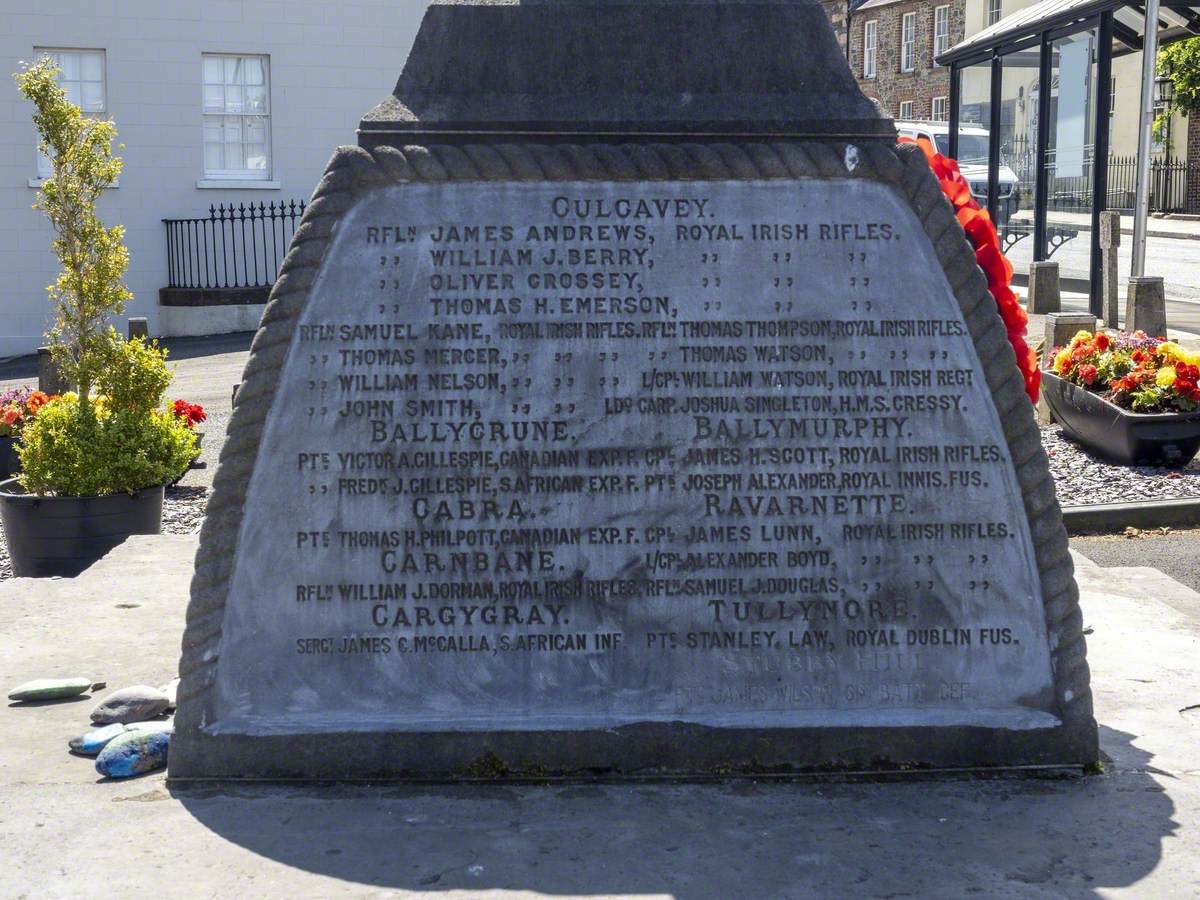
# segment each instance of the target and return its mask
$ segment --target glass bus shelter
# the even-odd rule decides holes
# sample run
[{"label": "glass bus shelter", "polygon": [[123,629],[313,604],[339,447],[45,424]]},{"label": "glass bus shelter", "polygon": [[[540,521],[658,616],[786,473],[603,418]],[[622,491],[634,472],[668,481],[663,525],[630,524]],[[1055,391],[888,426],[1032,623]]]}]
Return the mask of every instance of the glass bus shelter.
[{"label": "glass bus shelter", "polygon": [[[1122,0],[1042,0],[1005,18],[940,55],[936,62],[951,67],[947,155],[957,160],[977,199],[987,208],[1017,269],[1030,260],[1045,260],[1058,253],[1066,268],[1088,276],[1091,312],[1101,315],[1099,213],[1109,208],[1132,211],[1137,154],[1136,132],[1140,116],[1140,64],[1145,8]],[[1200,34],[1200,5],[1162,0],[1159,15],[1159,45]]]}]

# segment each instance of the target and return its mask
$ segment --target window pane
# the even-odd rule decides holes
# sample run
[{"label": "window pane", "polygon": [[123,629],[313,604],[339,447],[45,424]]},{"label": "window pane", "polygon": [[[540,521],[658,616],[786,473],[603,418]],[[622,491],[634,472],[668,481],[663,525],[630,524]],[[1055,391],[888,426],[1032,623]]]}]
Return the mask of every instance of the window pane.
[{"label": "window pane", "polygon": [[102,56],[98,53],[87,53],[82,55],[81,64],[81,79],[88,81],[100,82],[102,79]]},{"label": "window pane", "polygon": [[233,142],[240,142],[242,139],[242,122],[240,117],[234,116],[224,116],[222,122],[224,139],[227,144]]},{"label": "window pane", "polygon": [[218,85],[222,83],[222,62],[220,58],[209,57],[205,57],[203,61],[203,80],[206,85]]},{"label": "window pane", "polygon": [[235,84],[239,83],[239,60],[234,57],[223,57],[224,75],[223,77],[226,84]]},{"label": "window pane", "polygon": [[245,64],[245,79],[244,83],[250,85],[262,85],[266,82],[262,58],[250,57],[244,60]]},{"label": "window pane", "polygon": [[225,88],[225,113],[240,113],[244,111],[244,88],[237,86],[230,86]]},{"label": "window pane", "polygon": [[78,55],[74,53],[57,53],[59,66],[62,70],[62,79],[65,80],[77,81],[80,76]]},{"label": "window pane", "polygon": [[243,89],[245,93],[245,108],[247,112],[258,113],[265,113],[267,110],[267,98],[265,85],[259,85],[248,87]]},{"label": "window pane", "polygon": [[263,171],[267,168],[266,161],[266,153],[265,146],[260,144],[246,144],[246,168],[255,171]]},{"label": "window pane", "polygon": [[223,89],[220,85],[206,84],[204,87],[204,97],[203,104],[205,112],[224,112],[224,93]]},{"label": "window pane", "polygon": [[81,89],[82,97],[81,108],[87,112],[98,112],[103,110],[103,94],[102,85],[98,82],[90,82],[82,82]]},{"label": "window pane", "polygon": [[265,143],[266,135],[265,119],[261,117],[246,117],[244,121],[244,132],[245,140],[249,142],[261,143]]}]

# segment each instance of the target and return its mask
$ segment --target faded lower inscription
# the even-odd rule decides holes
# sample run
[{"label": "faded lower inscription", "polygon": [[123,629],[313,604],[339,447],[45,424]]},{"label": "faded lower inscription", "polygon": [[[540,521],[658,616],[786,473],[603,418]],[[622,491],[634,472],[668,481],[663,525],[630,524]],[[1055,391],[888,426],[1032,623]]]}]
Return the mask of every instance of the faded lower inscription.
[{"label": "faded lower inscription", "polygon": [[908,206],[885,184],[851,181],[407,185],[374,190],[340,222],[289,351],[246,500],[223,629],[214,733],[597,728],[646,721],[684,721],[718,726],[977,725],[1018,729],[1057,725],[1043,607],[1028,527],[1009,453],[971,339],[928,241]]}]

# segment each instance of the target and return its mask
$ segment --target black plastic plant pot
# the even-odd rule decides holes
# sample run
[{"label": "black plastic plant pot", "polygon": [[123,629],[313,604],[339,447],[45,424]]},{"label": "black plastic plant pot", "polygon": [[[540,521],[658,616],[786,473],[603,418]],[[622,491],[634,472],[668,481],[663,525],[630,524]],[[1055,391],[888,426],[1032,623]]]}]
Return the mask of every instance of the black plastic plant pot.
[{"label": "black plastic plant pot", "polygon": [[1042,371],[1042,392],[1050,409],[1066,434],[1103,459],[1123,465],[1147,465],[1181,467],[1190,462],[1200,448],[1200,411],[1185,413],[1136,413],[1118,407],[1097,394],[1069,382],[1052,373]]},{"label": "black plastic plant pot", "polygon": [[20,463],[16,451],[17,438],[13,436],[0,436],[0,481],[6,480],[14,476],[20,470]]},{"label": "black plastic plant pot", "polygon": [[145,488],[134,493],[87,497],[38,496],[25,493],[14,478],[0,483],[0,513],[15,577],[76,576],[132,534],[160,534],[164,486]]}]

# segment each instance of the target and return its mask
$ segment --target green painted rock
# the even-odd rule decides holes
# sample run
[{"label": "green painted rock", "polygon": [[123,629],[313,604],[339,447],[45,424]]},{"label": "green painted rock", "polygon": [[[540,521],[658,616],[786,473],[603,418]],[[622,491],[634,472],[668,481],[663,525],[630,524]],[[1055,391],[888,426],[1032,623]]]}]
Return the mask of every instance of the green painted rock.
[{"label": "green painted rock", "polygon": [[140,729],[128,731],[111,740],[100,753],[96,761],[96,770],[100,775],[112,778],[124,778],[151,772],[166,766],[171,734]]},{"label": "green painted rock", "polygon": [[91,722],[97,725],[138,722],[154,718],[167,710],[169,702],[167,696],[157,689],[144,685],[136,685],[131,687],[121,689],[105,697],[91,712]]},{"label": "green painted rock", "polygon": [[63,679],[36,679],[20,685],[8,693],[8,699],[19,702],[42,701],[71,698],[84,693],[91,687],[92,681],[88,678],[67,678]]}]

